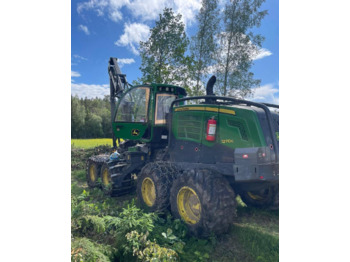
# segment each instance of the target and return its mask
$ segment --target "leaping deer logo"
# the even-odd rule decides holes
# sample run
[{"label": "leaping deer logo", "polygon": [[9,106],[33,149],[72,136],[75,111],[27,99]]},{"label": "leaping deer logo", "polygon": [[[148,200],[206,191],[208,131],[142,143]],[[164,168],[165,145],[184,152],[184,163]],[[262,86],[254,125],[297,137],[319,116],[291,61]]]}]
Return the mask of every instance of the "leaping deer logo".
[{"label": "leaping deer logo", "polygon": [[140,132],[138,129],[132,129],[131,133],[133,137],[134,136],[138,136]]}]

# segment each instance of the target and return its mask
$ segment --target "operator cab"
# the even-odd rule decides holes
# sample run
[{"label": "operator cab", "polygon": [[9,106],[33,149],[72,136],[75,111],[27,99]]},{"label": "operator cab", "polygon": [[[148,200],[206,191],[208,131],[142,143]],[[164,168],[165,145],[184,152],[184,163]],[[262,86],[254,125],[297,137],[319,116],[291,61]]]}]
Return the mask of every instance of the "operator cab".
[{"label": "operator cab", "polygon": [[168,142],[168,130],[166,120],[167,113],[169,113],[171,103],[176,99],[185,97],[186,93],[185,89],[181,87],[163,84],[152,84],[148,85],[136,86],[126,91],[117,103],[116,110],[114,116],[113,131],[115,134],[116,138],[135,140],[139,140],[143,142],[151,142],[152,144],[162,146]]}]

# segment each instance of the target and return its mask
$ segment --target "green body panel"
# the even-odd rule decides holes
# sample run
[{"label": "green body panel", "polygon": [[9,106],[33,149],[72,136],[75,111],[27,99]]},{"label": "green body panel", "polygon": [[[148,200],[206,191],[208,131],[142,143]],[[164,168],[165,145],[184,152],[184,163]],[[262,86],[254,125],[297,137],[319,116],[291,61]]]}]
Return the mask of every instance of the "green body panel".
[{"label": "green body panel", "polygon": [[[200,143],[208,147],[211,147],[218,143],[229,148],[238,148],[261,147],[266,146],[266,142],[256,114],[252,109],[229,106],[206,105],[188,105],[175,107],[172,122],[172,132],[176,139]],[[207,141],[206,137],[207,121],[212,118],[217,121],[216,136],[215,141]]]},{"label": "green body panel", "polygon": [[115,122],[112,124],[114,133],[117,138],[127,139],[136,140],[140,140],[141,138],[144,134],[147,128],[147,124],[145,123],[137,123],[119,122]]},{"label": "green body panel", "polygon": [[[150,90],[148,99],[144,99],[148,101],[147,116],[147,122],[131,122],[114,120],[112,124],[113,131],[116,138],[126,139],[131,140],[138,140],[142,142],[152,142],[154,133],[153,128],[156,124],[157,127],[166,127],[166,123],[155,123],[156,99],[157,94],[175,94],[179,93],[184,92],[182,87],[175,86],[166,84],[161,84],[151,83],[153,84],[135,86],[127,90],[123,95],[118,101],[116,105],[116,109],[114,113],[114,119],[116,119],[116,115],[123,99],[125,99],[128,94],[134,90],[138,88],[147,88]],[[148,128],[149,133],[146,138],[142,138]],[[179,94],[177,98],[182,98],[184,95]]]}]

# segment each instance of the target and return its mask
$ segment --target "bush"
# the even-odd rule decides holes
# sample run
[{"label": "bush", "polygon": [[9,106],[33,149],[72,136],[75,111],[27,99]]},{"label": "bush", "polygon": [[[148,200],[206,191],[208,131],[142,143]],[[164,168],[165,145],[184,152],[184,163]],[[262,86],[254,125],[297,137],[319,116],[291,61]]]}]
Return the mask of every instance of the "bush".
[{"label": "bush", "polygon": [[[133,201],[130,203],[119,212],[115,210],[112,216],[113,205],[106,201],[101,202],[92,197],[89,192],[84,191],[81,195],[72,198],[72,206],[71,221],[72,235],[77,238],[72,240],[72,261],[112,261],[114,256],[119,258],[117,259],[126,261],[137,259],[144,261],[178,261],[179,257],[178,253],[183,251],[184,242],[173,233],[182,231],[183,237],[187,232],[182,230],[181,223],[177,221],[173,223],[170,216],[166,220],[159,218],[157,214],[151,213],[145,213],[136,206]],[[155,227],[155,223],[157,223],[157,231],[152,235],[153,241],[148,238]]]},{"label": "bush", "polygon": [[87,238],[79,238],[75,239],[72,239],[71,248],[71,261],[78,262],[91,261],[106,262],[111,261],[111,258],[113,258],[113,254],[117,251],[114,248],[108,245],[103,244],[98,244],[92,241]]}]

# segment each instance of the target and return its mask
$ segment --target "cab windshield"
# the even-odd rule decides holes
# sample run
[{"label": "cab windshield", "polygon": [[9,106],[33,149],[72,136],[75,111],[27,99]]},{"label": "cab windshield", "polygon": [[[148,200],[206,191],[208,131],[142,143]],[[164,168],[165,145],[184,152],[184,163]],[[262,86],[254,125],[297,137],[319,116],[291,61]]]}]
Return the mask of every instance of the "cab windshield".
[{"label": "cab windshield", "polygon": [[172,94],[157,94],[156,99],[156,107],[155,120],[155,124],[165,124],[166,122],[166,114],[170,112],[169,111],[171,104],[176,98],[176,96]]},{"label": "cab windshield", "polygon": [[115,119],[116,122],[147,122],[149,116],[147,115],[149,99],[150,89],[146,87],[139,87],[130,90],[122,99],[119,105]]}]

